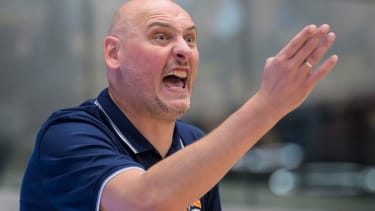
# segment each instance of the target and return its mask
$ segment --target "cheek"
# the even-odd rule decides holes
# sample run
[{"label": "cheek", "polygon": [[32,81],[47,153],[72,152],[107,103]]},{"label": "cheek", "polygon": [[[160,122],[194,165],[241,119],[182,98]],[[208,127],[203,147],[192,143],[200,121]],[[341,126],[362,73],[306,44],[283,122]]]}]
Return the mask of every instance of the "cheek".
[{"label": "cheek", "polygon": [[142,92],[149,92],[150,90],[154,90],[156,86],[159,86],[160,78],[166,62],[167,58],[163,52],[159,49],[155,49],[137,44],[133,46],[128,46],[129,51],[125,52],[123,56],[123,65],[122,70],[125,71],[125,78],[133,88],[133,89],[137,89]]},{"label": "cheek", "polygon": [[136,44],[132,46],[128,46],[129,51],[124,55],[125,66],[126,65],[130,66],[131,69],[134,69],[145,74],[153,74],[160,73],[164,66],[168,56],[169,55],[165,53],[160,49],[156,49],[151,46]]}]

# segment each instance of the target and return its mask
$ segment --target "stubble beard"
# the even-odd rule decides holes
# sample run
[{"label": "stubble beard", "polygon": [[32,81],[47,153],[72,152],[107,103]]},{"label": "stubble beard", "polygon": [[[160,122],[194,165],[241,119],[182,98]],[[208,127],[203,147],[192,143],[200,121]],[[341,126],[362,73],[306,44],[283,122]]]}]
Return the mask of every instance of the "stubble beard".
[{"label": "stubble beard", "polygon": [[189,109],[190,105],[186,106],[183,108],[173,108],[158,98],[155,99],[155,100],[158,105],[160,112],[157,112],[159,116],[160,117],[166,119],[172,120],[174,121],[183,116]]}]

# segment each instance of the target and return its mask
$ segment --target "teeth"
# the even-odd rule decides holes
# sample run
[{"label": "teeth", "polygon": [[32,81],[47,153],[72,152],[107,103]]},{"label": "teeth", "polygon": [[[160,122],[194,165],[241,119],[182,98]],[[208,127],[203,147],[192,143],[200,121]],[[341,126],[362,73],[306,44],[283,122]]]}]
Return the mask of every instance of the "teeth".
[{"label": "teeth", "polygon": [[187,76],[187,72],[183,71],[174,71],[170,72],[167,76],[175,76],[179,78],[186,78]]}]

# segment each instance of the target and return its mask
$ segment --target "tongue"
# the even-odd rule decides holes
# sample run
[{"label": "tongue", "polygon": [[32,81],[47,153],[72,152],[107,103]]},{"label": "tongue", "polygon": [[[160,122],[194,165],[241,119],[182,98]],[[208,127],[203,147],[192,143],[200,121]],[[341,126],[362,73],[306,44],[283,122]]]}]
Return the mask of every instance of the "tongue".
[{"label": "tongue", "polygon": [[171,88],[173,87],[184,88],[184,81],[181,79],[177,77],[171,76],[164,78],[164,80],[163,80],[167,87]]}]

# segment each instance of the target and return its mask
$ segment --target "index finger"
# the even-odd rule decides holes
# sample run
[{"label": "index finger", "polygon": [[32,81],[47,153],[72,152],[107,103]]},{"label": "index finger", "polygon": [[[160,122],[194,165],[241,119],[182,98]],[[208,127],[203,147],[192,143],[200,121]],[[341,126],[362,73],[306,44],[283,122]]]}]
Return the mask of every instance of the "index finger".
[{"label": "index finger", "polygon": [[295,55],[296,53],[309,38],[311,38],[311,37],[317,29],[317,26],[315,25],[310,25],[308,26],[307,26],[303,29],[277,54],[283,59],[289,59]]}]

